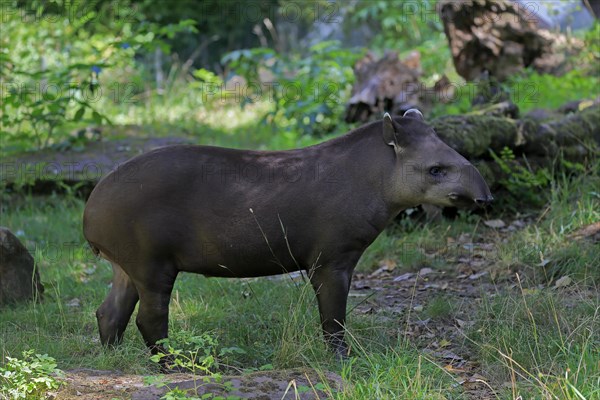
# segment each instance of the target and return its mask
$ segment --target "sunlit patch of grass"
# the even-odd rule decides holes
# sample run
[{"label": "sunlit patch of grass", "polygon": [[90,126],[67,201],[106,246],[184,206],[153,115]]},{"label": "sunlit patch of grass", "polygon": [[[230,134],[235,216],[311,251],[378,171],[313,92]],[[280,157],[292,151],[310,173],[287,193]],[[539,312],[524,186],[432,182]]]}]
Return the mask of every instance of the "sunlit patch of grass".
[{"label": "sunlit patch of grass", "polygon": [[443,269],[448,267],[447,260],[441,255],[449,250],[447,241],[457,238],[464,233],[471,234],[474,239],[478,238],[480,233],[479,226],[480,216],[469,216],[470,222],[464,215],[454,220],[443,220],[431,222],[414,222],[398,219],[389,226],[368,248],[359,261],[357,269],[364,272],[372,271],[378,268],[381,261],[387,259],[392,260],[397,264],[397,272],[415,271],[425,267],[431,267],[435,269]]},{"label": "sunlit patch of grass", "polygon": [[[102,109],[115,125],[137,125],[145,127],[139,131],[141,136],[183,136],[193,139],[197,144],[265,150],[282,150],[309,146],[350,130],[340,121],[341,129],[328,135],[316,136],[303,135],[293,127],[279,127],[268,119],[267,114],[275,108],[273,102],[268,100],[268,96],[255,102],[241,105],[242,97],[220,96],[205,98],[204,94],[196,88],[176,82],[167,92],[161,95],[156,93],[141,97],[133,97],[131,102],[125,105],[113,102],[107,98],[100,99]],[[112,128],[106,125],[105,132],[111,132]],[[108,134],[108,138],[113,136]]]},{"label": "sunlit patch of grass", "polygon": [[524,74],[515,76],[505,85],[511,93],[511,99],[519,108],[521,112],[525,113],[533,109],[555,109],[565,104],[570,101],[585,99],[595,99],[598,95],[598,88],[600,84],[600,78],[594,73],[589,74],[582,72],[578,67],[560,76],[556,76],[549,74],[542,74],[529,70]]},{"label": "sunlit patch of grass", "polygon": [[[483,365],[485,372],[494,378],[497,383],[510,382],[508,391],[515,399],[519,394],[527,398],[558,399],[591,399],[599,394],[600,367],[595,356],[600,352],[600,344],[597,339],[600,332],[600,304],[597,298],[571,295],[573,301],[565,302],[563,294],[533,289],[521,289],[519,293],[509,294],[485,299],[475,325],[468,336]],[[579,392],[585,397],[577,397]]]},{"label": "sunlit patch of grass", "polygon": [[438,295],[429,301],[426,306],[423,312],[427,317],[436,319],[437,318],[448,318],[452,316],[456,313],[457,309],[457,305],[454,300],[446,296]]},{"label": "sunlit patch of grass", "polygon": [[452,389],[452,379],[438,366],[409,348],[399,346],[380,353],[366,353],[344,364],[342,370],[342,377],[353,384],[335,398],[348,400],[353,399],[433,399],[440,400],[454,398],[459,398],[460,393],[459,389]]}]

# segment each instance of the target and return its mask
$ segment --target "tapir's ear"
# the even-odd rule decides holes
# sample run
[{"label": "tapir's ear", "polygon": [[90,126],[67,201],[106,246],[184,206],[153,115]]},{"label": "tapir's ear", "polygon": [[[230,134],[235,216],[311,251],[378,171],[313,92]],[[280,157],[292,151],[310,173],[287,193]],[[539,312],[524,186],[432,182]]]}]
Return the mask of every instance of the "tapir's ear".
[{"label": "tapir's ear", "polygon": [[423,115],[418,109],[412,108],[411,108],[404,113],[403,117],[408,117],[418,119],[423,121],[424,119]]},{"label": "tapir's ear", "polygon": [[386,112],[383,117],[383,132],[382,132],[385,143],[393,147],[396,152],[399,152],[400,148],[398,144],[395,130],[392,118],[389,113]]}]

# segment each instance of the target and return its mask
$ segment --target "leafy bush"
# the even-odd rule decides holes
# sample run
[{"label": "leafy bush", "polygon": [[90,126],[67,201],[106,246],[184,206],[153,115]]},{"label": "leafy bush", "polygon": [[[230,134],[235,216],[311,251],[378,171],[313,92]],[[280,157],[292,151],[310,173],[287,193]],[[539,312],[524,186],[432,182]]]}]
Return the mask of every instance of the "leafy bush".
[{"label": "leafy bush", "polygon": [[370,48],[380,52],[392,50],[396,51],[402,55],[416,50],[420,53],[421,68],[423,72],[423,82],[430,86],[444,74],[449,75],[453,80],[457,78],[452,61],[450,51],[441,20],[436,10],[436,1],[430,0],[415,2],[363,1],[354,3],[351,7],[352,15],[348,22],[352,25],[347,28],[368,24],[376,33],[371,41]]},{"label": "leafy bush", "polygon": [[[349,95],[354,76],[352,66],[361,53],[339,48],[338,41],[327,41],[312,46],[307,55],[295,54],[281,54],[272,49],[258,48],[234,51],[225,56],[222,61],[238,74],[243,76],[248,81],[248,88],[252,87],[256,88],[253,93],[242,98],[242,106],[253,101],[252,98],[262,92],[262,87],[266,86],[274,108],[264,116],[263,122],[273,122],[279,128],[288,131],[298,130],[304,134],[313,135],[322,135],[331,131],[340,124],[345,105],[345,100]],[[265,82],[266,78],[272,82]]]},{"label": "leafy bush", "polygon": [[62,372],[57,367],[55,360],[46,354],[42,355],[34,353],[33,349],[22,352],[22,359],[6,357],[7,363],[2,367],[0,367],[0,397],[10,399],[25,399],[29,400],[46,398],[46,392],[54,389],[58,389],[62,382],[57,380],[56,377],[62,377]]}]

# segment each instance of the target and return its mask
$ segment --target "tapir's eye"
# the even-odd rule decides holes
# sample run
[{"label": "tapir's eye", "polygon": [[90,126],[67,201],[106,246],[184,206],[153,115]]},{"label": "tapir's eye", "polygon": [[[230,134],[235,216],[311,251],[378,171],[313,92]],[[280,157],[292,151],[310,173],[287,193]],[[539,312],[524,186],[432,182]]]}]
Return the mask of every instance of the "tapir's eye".
[{"label": "tapir's eye", "polygon": [[430,175],[431,175],[435,177],[439,177],[444,175],[444,170],[443,168],[438,166],[433,166],[435,167],[431,167],[429,171]]}]

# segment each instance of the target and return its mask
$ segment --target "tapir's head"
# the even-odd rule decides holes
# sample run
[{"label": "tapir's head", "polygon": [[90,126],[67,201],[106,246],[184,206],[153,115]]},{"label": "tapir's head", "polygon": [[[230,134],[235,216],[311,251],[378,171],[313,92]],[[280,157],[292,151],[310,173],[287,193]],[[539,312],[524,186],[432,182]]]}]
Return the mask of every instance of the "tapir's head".
[{"label": "tapir's head", "polygon": [[383,117],[383,140],[394,150],[396,163],[393,174],[391,194],[400,203],[407,205],[429,204],[441,206],[484,206],[490,203],[493,198],[487,185],[480,173],[472,164],[441,140],[436,134],[432,127],[425,123],[423,116],[417,109],[410,109],[400,118],[392,119],[388,112]]}]

